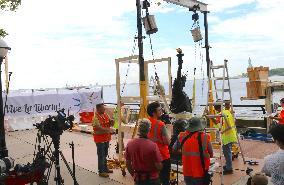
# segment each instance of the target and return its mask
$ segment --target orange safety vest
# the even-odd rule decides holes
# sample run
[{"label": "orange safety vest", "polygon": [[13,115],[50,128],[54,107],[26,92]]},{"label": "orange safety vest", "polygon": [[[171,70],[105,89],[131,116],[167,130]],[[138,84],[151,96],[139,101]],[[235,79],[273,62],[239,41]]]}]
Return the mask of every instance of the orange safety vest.
[{"label": "orange safety vest", "polygon": [[280,111],[282,112],[280,112],[278,117],[280,118],[279,123],[280,124],[284,124],[284,109],[282,110]]},{"label": "orange safety vest", "polygon": [[[94,141],[97,143],[107,142],[111,140],[111,135],[110,133],[100,132],[102,131],[97,131],[97,130],[94,126],[93,128],[94,133],[93,135]],[[105,112],[102,116],[97,113],[95,115],[99,120],[101,124],[100,126],[107,128],[111,127],[110,126],[110,122],[106,113]]]},{"label": "orange safety vest", "polygon": [[150,139],[157,144],[158,147],[163,160],[169,159],[170,157],[170,155],[168,145],[166,145],[164,144],[162,139],[161,130],[165,127],[165,123],[161,121],[153,119],[150,118],[151,124],[151,129],[148,135],[149,140]]},{"label": "orange safety vest", "polygon": [[[191,137],[187,139],[182,148],[182,153],[183,171],[183,175],[185,176],[189,176],[195,178],[205,177],[204,176],[204,172],[201,161],[200,156],[198,140],[198,131],[191,136]],[[201,138],[203,150],[204,154],[205,170],[209,170],[210,160],[210,156],[208,150],[208,144],[210,141],[210,136],[202,132],[201,134]],[[181,144],[182,140],[190,133],[188,131],[184,132],[181,132],[179,136],[179,141]]]}]

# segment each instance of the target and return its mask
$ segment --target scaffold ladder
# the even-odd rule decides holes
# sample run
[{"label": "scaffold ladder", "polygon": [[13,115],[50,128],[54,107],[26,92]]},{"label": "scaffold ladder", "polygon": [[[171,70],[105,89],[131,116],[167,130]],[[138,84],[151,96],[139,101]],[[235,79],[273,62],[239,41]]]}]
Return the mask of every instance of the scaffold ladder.
[{"label": "scaffold ladder", "polygon": [[[213,66],[211,61],[209,68],[210,66],[210,74],[209,78],[208,83],[210,83],[213,81],[214,86],[214,90],[213,88],[208,88],[208,93],[207,110],[209,110],[209,106],[220,105],[221,107],[221,112],[217,114],[215,110],[213,114],[208,114],[205,116],[209,119],[220,119],[220,123],[218,128],[206,128],[207,133],[208,132],[213,132],[215,136],[215,141],[211,141],[213,145],[218,145],[219,147],[220,156],[218,157],[220,161],[221,169],[221,185],[223,185],[224,184],[223,179],[223,167],[222,156],[223,152],[222,149],[223,145],[222,140],[222,124],[227,124],[227,121],[223,111],[224,111],[224,106],[225,102],[230,102],[232,116],[235,118],[234,112],[232,104],[232,97],[229,76],[227,64],[228,60],[224,60],[224,64],[223,65],[219,65]],[[240,149],[240,152],[242,156],[243,161],[245,164],[245,160],[238,133],[236,131],[237,137],[237,143]],[[218,69],[222,70],[222,76],[220,77],[216,77],[215,74],[215,70],[219,70]],[[215,95],[216,97],[216,101],[214,102],[210,96],[212,96]],[[225,93],[229,95],[229,99],[225,100]],[[208,84],[208,87],[212,86],[210,85],[212,84]]]}]

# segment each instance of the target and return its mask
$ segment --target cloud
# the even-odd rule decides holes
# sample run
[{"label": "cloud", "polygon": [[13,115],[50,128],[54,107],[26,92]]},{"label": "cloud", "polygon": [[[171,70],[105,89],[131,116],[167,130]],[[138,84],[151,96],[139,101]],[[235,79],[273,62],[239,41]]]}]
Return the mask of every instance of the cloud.
[{"label": "cloud", "polygon": [[[23,2],[17,12],[1,12],[1,17],[0,24],[10,33],[5,39],[12,49],[9,55],[10,66],[10,70],[14,72],[12,81],[11,88],[24,88],[57,87],[63,86],[66,84],[83,84],[88,85],[92,83],[109,83],[110,80],[115,80],[113,73],[115,68],[114,61],[114,57],[124,55],[132,46],[132,41],[124,39],[134,35],[127,19],[127,14],[131,13],[135,11],[135,2],[128,0],[97,1],[87,0],[81,1],[67,0],[55,1],[57,0],[43,1],[32,0]],[[103,74],[99,71],[105,71]],[[106,75],[105,79],[102,75]]]},{"label": "cloud", "polygon": [[242,5],[254,3],[257,0],[239,0],[235,1],[221,0],[204,0],[203,2],[207,3],[208,4],[208,8],[212,13],[221,12],[225,10],[237,7]]},{"label": "cloud", "polygon": [[277,0],[268,2],[266,1],[258,0],[256,3],[256,7],[246,14],[240,15],[236,17],[231,17],[217,23],[212,26],[211,33],[214,37],[211,43],[213,53],[212,57],[217,63],[222,62],[222,59],[226,58],[230,60],[229,64],[231,67],[232,74],[236,75],[246,71],[248,57],[251,57],[255,65],[269,66],[273,68],[279,67],[279,63],[284,60],[283,50],[281,49],[283,44],[282,30],[284,29],[284,24],[281,16],[284,4]]},{"label": "cloud", "polygon": [[[67,84],[74,85],[86,85],[98,83],[103,84],[115,84],[115,68],[114,59],[131,55],[134,35],[136,31],[136,8],[134,0],[119,0],[103,1],[83,0],[79,2],[72,0],[48,1],[31,0],[22,2],[17,12],[0,12],[0,25],[8,31],[9,35],[4,40],[13,48],[9,55],[10,69],[13,73],[11,84],[11,89],[24,88],[61,87]],[[203,0],[208,4],[211,12],[208,17],[209,23],[210,52],[211,58],[216,64],[222,63],[224,58],[228,59],[231,74],[235,75],[246,71],[248,57],[252,58],[253,65],[268,65],[268,60],[271,67],[277,67],[283,59],[283,52],[282,47],[284,39],[282,33],[284,26],[282,19],[283,2],[279,0],[266,1],[262,0],[240,0],[236,1],[220,0]],[[159,27],[159,33],[153,38],[155,58],[172,56],[172,73],[175,78],[177,68],[176,47],[181,47],[184,51],[184,73],[188,70],[191,79],[193,67],[197,67],[197,77],[202,79],[200,52],[204,55],[202,69],[205,69],[205,58],[204,49],[197,48],[197,57],[195,57],[195,49],[194,44],[188,36],[188,25],[192,23],[190,15],[187,9],[166,3],[157,6],[156,1],[152,1],[150,13],[156,15]],[[144,39],[145,60],[152,58],[148,40]],[[129,77],[129,83],[138,81],[137,70],[134,66]],[[162,81],[166,81],[167,71],[165,66],[159,66],[159,71]],[[127,65],[122,68],[124,76]],[[188,38],[184,39],[186,32]],[[153,74],[152,67],[149,72]]]}]

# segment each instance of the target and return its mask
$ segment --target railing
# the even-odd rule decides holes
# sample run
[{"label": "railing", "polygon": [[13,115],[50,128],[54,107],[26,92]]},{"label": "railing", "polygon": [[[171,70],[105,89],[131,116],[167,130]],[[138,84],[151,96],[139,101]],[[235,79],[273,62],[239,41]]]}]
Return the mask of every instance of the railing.
[{"label": "railing", "polygon": [[[253,110],[256,111],[262,111],[263,114],[266,114],[265,105],[233,105],[233,107],[237,107],[250,108],[260,108],[260,110]],[[138,107],[141,105],[138,103],[125,103],[125,105],[135,106],[139,106]],[[104,103],[107,105],[118,105],[115,103]],[[204,107],[208,105],[202,104],[198,106]],[[132,109],[135,110],[139,110],[139,108],[134,108]]]},{"label": "railing", "polygon": [[[250,108],[261,108],[261,110],[255,110],[258,111],[262,111],[264,115],[265,113],[266,115],[265,105],[233,105],[233,107],[237,107]],[[203,104],[199,106],[205,107],[203,106],[208,106]]]}]

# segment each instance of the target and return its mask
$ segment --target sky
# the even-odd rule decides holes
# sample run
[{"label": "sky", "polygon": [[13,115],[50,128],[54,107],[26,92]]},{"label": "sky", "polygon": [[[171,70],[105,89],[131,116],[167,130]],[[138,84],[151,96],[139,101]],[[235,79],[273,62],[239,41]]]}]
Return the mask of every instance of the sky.
[{"label": "sky", "polygon": [[[13,72],[10,85],[10,89],[53,88],[78,85],[88,85],[97,83],[101,85],[114,84],[116,79],[115,59],[132,55],[132,50],[136,33],[136,5],[134,0],[117,0],[105,1],[83,0],[79,1],[71,0],[25,0],[16,12],[1,11],[0,27],[5,28],[9,35],[4,39],[12,49],[9,53],[9,71]],[[267,66],[271,68],[284,67],[284,51],[283,47],[284,39],[283,35],[284,25],[283,16],[284,2],[280,0],[240,0],[236,1],[220,0],[203,0],[208,6],[210,12],[208,16],[209,31],[210,57],[214,64],[222,64],[225,58],[228,62],[230,77],[246,72],[249,56],[254,66]],[[154,15],[159,31],[151,36],[154,56],[152,56],[148,36],[144,41],[145,60],[167,57],[172,57],[172,73],[175,78],[177,67],[176,48],[183,48],[184,55],[183,72],[188,74],[188,79],[193,79],[193,69],[197,68],[196,78],[202,78],[206,69],[205,65],[204,40],[201,46],[193,41],[190,31],[193,23],[191,18],[192,13],[185,8],[166,3],[161,0],[151,0],[150,14]],[[137,83],[139,78],[138,66],[132,63],[128,69],[128,64],[123,64],[120,69],[121,82],[132,83]],[[163,63],[156,65],[157,72],[163,82],[167,80],[167,65]],[[204,38],[203,15],[199,13],[201,30]],[[149,67],[149,76],[154,74],[154,65]],[[137,46],[133,54],[138,54]],[[125,77],[128,70],[128,78]]]}]

